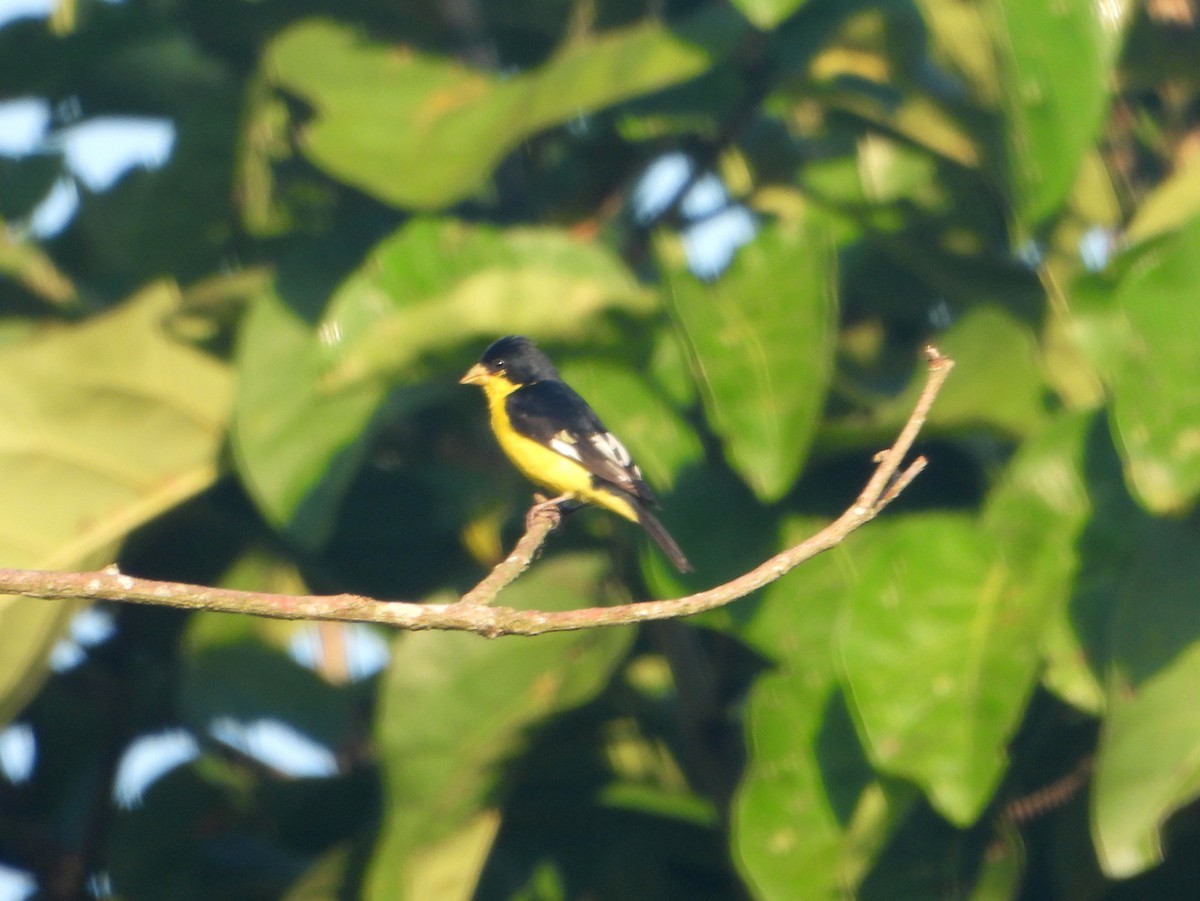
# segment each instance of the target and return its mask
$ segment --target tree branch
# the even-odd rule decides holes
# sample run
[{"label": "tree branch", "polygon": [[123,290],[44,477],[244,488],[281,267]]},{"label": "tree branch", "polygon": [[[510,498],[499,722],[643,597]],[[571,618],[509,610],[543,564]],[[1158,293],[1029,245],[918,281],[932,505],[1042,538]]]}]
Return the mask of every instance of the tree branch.
[{"label": "tree branch", "polygon": [[548,534],[558,523],[559,513],[551,508],[534,517],[512,553],[460,600],[443,605],[376,600],[351,594],[294,596],[242,591],[135,578],[121,573],[113,565],[97,572],[66,573],[0,568],[0,593],[52,600],[74,599],[136,603],[279,618],[378,623],[404,629],[468,631],[489,637],[539,634],[682,617],[717,608],[773,582],[798,565],[843,541],[849,534],[877,516],[923,469],[927,461],[919,456],[901,472],[900,468],[954,363],[929,346],[927,381],[915,406],[894,444],[877,456],[877,468],[853,505],[824,529],[730,582],[682,598],[562,611],[521,610],[489,605],[499,592],[528,568]]}]

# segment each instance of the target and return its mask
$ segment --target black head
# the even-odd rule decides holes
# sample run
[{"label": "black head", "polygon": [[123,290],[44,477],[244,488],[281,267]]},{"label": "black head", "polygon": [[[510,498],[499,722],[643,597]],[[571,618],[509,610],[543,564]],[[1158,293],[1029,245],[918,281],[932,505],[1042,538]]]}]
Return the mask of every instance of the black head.
[{"label": "black head", "polygon": [[537,348],[529,338],[522,336],[507,336],[499,339],[489,346],[479,360],[479,364],[492,373],[504,372],[509,381],[523,385],[546,380],[557,380],[560,376],[549,358]]}]

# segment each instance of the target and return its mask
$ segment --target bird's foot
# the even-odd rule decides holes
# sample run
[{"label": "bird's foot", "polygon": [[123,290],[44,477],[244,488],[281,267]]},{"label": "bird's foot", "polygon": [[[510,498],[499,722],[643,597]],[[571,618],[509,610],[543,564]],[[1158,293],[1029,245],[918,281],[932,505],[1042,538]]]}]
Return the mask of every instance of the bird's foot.
[{"label": "bird's foot", "polygon": [[552,527],[556,527],[561,520],[563,511],[560,506],[571,500],[571,496],[564,494],[547,500],[543,495],[535,494],[535,503],[527,512],[525,524],[527,530],[532,529],[537,520],[541,517],[551,517]]}]

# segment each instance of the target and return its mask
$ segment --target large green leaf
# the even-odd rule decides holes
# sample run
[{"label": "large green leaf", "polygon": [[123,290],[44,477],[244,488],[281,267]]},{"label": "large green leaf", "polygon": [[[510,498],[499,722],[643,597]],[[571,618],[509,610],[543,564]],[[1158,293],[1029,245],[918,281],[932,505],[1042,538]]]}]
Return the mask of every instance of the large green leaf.
[{"label": "large green leaf", "polygon": [[[1038,366],[1036,340],[1029,327],[996,305],[973,307],[937,338],[937,347],[957,362],[954,377],[947,382],[929,416],[930,427],[944,430],[989,428],[1011,435],[1025,435],[1036,430],[1046,417],[1046,385]],[[874,408],[874,427],[892,432],[905,422],[925,385],[925,371],[919,367],[905,390],[890,401]],[[835,425],[827,428],[829,441],[851,440],[863,426],[855,419],[848,428]],[[995,390],[997,383],[1005,386],[1003,393]]]},{"label": "large green leaf", "polygon": [[[1046,386],[1038,365],[1036,340],[1029,327],[998,306],[987,305],[970,309],[938,339],[938,348],[956,361],[955,375],[947,384],[930,413],[931,423],[940,428],[955,428],[987,426],[1015,435],[1028,434],[1044,421]],[[924,372],[919,372],[898,404],[896,423],[903,422],[915,402],[924,383]],[[996,391],[997,384],[1004,385],[1005,391]]]},{"label": "large green leaf", "polygon": [[860,749],[833,675],[799,667],[766,674],[756,684],[747,709],[748,738],[751,749],[750,763],[735,800],[732,841],[739,866],[759,899],[853,899],[854,888],[870,869],[877,853],[913,799],[914,792],[873,777]]},{"label": "large green leaf", "polygon": [[[478,841],[491,838],[488,823],[495,820],[496,790],[506,763],[525,747],[527,731],[556,712],[582,703],[600,691],[634,635],[631,629],[599,629],[522,639],[486,641],[470,634],[432,633],[400,638],[382,689],[378,714],[380,755],[385,774],[387,812],[368,877],[364,898],[394,900],[433,897],[418,890],[436,880],[430,869],[444,867],[455,848],[473,847],[471,860],[482,861]],[[506,601],[520,607],[561,610],[596,602],[603,563],[599,557],[571,555],[544,561],[506,591]]]},{"label": "large green leaf", "polygon": [[403,47],[371,42],[350,27],[319,19],[304,21],[281,34],[265,53],[268,78],[311,103],[317,115],[304,131],[303,146],[311,159],[336,177],[396,205],[428,209],[450,205],[475,193],[495,166],[523,137],[619,102],[697,77],[733,50],[747,30],[744,21],[729,9],[708,7],[673,28],[656,21],[569,41],[542,67],[508,77],[487,75],[450,59]]},{"label": "large green leaf", "polygon": [[1041,0],[987,0],[1000,68],[1000,101],[1007,120],[1006,143],[1008,178],[1018,222],[1028,232],[1054,212],[1071,188],[1083,158],[1096,137],[1108,105],[1114,65],[1119,54],[1131,4],[1125,0],[1101,4],[1092,0],[1063,0],[1049,4]]},{"label": "large green leaf", "polygon": [[[0,354],[0,400],[7,424],[0,434],[0,553],[5,565],[44,569],[78,568],[110,561],[120,541],[131,530],[211,484],[218,472],[217,461],[233,387],[226,367],[171,338],[163,322],[179,302],[175,288],[164,284],[151,288],[107,314],[79,325],[53,328]],[[0,598],[0,722],[8,719],[32,696],[43,676],[46,655],[76,607],[56,602]]]},{"label": "large green leaf", "polygon": [[1169,814],[1200,795],[1200,709],[1195,702],[1200,673],[1200,606],[1196,602],[1196,586],[1200,584],[1200,556],[1196,552],[1200,537],[1195,522],[1181,523],[1159,519],[1146,528],[1134,556],[1120,576],[1118,605],[1112,623],[1107,717],[1104,725],[1091,798],[1094,840],[1103,869],[1113,877],[1125,877],[1154,866],[1162,860],[1160,830]]},{"label": "large green leaf", "polygon": [[386,394],[384,386],[373,382],[354,385],[335,392],[322,388],[326,364],[316,331],[306,319],[274,290],[267,290],[255,299],[240,328],[237,361],[239,376],[233,421],[232,444],[236,464],[249,490],[271,523],[284,528],[295,541],[310,548],[318,546],[327,535],[339,504],[364,453],[367,425]]},{"label": "large green leaf", "polygon": [[1157,513],[1179,512],[1192,506],[1200,492],[1200,363],[1193,336],[1200,334],[1200,307],[1187,299],[1200,279],[1200,217],[1177,232],[1118,261],[1116,282],[1109,289],[1094,280],[1078,285],[1074,318],[1070,327],[1077,342],[1094,363],[1112,393],[1110,422],[1132,492],[1147,509]]},{"label": "large green leaf", "polygon": [[[578,242],[553,229],[503,230],[438,220],[415,220],[379,244],[364,264],[340,285],[317,323],[275,291],[259,296],[242,326],[238,350],[239,391],[235,412],[234,448],[238,466],[256,500],[269,519],[305,547],[317,547],[327,536],[339,505],[369,440],[371,421],[391,389],[396,413],[428,403],[451,381],[442,367],[447,354],[462,363],[496,336],[523,331],[539,339],[596,339],[615,334],[611,313],[644,314],[654,310],[655,297],[640,286],[614,256],[598,245]],[[454,356],[469,341],[479,348]],[[435,373],[443,380],[436,385],[427,381]]]},{"label": "large green leaf", "polygon": [[982,523],[1009,571],[1020,574],[1017,590],[1029,595],[1023,603],[1047,618],[1043,682],[1067,701],[1094,713],[1102,707],[1102,689],[1097,675],[1069,606],[1081,566],[1080,540],[1084,529],[1092,524],[1093,508],[1085,466],[1092,448],[1088,440],[1096,419],[1095,415],[1064,413],[1052,420],[1022,446],[1009,465],[1003,481],[988,495]]},{"label": "large green leaf", "polygon": [[[734,803],[731,841],[738,865],[759,899],[849,899],[916,794],[896,783],[884,783],[871,772],[846,711],[831,653],[835,624],[850,575],[846,555],[839,549],[808,562],[798,573],[768,587],[753,617],[737,634],[777,662],[777,668],[756,681],[746,712],[749,762]],[[816,528],[807,522],[788,530],[796,539]]]},{"label": "large green leaf", "polygon": [[[832,362],[836,313],[836,255],[824,225],[812,212],[764,226],[753,242],[740,250],[730,269],[713,283],[704,283],[675,264],[668,265],[673,314],[687,343],[709,422],[721,439],[727,460],[761,500],[769,502],[780,499],[791,487],[803,464],[822,410]],[[660,244],[665,255],[672,255],[665,241]]]},{"label": "large green leaf", "polygon": [[843,679],[852,711],[871,762],[881,771],[911,779],[923,788],[936,809],[958,826],[972,823],[986,805],[1007,765],[1005,747],[1017,726],[1036,677],[1043,616],[1037,595],[1021,586],[1024,574],[996,555],[991,541],[969,517],[930,513],[874,524],[853,548],[854,575],[838,637]]},{"label": "large green leaf", "polygon": [[1111,372],[1113,397],[1112,420],[1131,486],[1141,501],[1153,512],[1176,512],[1191,506],[1200,492],[1200,373],[1200,358],[1195,351],[1195,336],[1200,334],[1200,307],[1187,299],[1200,279],[1200,218],[1196,218],[1160,251],[1153,251],[1122,280],[1115,297],[1130,329],[1122,357]]},{"label": "large green leaf", "polygon": [[319,327],[328,368],[326,383],[333,388],[365,380],[389,379],[400,373],[411,379],[424,358],[448,352],[468,341],[486,341],[511,333],[529,334],[539,340],[587,339],[592,346],[612,341],[620,333],[611,319],[621,314],[647,315],[658,308],[654,294],[642,287],[615,254],[599,244],[572,239],[565,231],[550,228],[506,229],[469,225],[452,220],[416,219],[379,244],[364,265],[338,288]]}]

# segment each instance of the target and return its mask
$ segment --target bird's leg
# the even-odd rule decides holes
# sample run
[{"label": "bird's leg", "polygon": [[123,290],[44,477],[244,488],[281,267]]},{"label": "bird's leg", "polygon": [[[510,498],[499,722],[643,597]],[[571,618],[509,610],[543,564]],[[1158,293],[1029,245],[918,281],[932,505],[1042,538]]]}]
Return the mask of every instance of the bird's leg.
[{"label": "bird's leg", "polygon": [[536,503],[531,507],[526,516],[526,529],[531,529],[536,519],[546,511],[552,509],[561,517],[560,505],[572,499],[572,495],[564,494],[547,500],[541,494],[535,494]]}]

